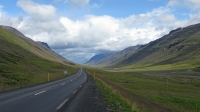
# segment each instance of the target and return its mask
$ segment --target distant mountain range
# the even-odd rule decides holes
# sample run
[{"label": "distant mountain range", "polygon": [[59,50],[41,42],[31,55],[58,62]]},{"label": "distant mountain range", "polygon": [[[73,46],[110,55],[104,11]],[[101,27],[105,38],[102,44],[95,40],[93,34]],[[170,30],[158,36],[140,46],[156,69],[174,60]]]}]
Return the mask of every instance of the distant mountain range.
[{"label": "distant mountain range", "polygon": [[91,64],[92,66],[93,62],[95,65],[96,61],[97,61],[111,54],[112,53],[100,53],[102,54],[98,54],[94,56],[88,61],[84,64],[86,64],[90,65]]},{"label": "distant mountain range", "polygon": [[173,30],[168,34],[160,38],[145,45],[135,46],[127,48],[119,52],[111,54],[102,58],[103,59],[96,60],[94,63],[90,64],[94,66],[113,67],[118,67],[134,65],[135,66],[153,66],[160,65],[175,64],[179,65],[180,64],[186,64],[199,66],[200,64],[200,24],[196,24],[184,28],[180,28]]},{"label": "distant mountain range", "polygon": [[139,50],[145,46],[143,45],[139,45],[135,46],[132,46],[127,48],[123,50],[118,52],[109,53],[103,54],[105,53],[96,55],[90,59],[91,60],[86,63],[88,65],[103,66],[109,65],[113,64],[119,60],[126,57],[132,53],[133,53]]}]

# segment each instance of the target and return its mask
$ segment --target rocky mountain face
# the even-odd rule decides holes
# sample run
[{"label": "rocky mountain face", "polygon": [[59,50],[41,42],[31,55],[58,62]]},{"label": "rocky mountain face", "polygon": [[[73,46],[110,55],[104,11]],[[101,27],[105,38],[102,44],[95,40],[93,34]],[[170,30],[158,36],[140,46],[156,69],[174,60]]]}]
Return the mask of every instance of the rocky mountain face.
[{"label": "rocky mountain face", "polygon": [[51,49],[47,43],[38,41],[37,43],[41,44],[42,46],[48,49]]}]

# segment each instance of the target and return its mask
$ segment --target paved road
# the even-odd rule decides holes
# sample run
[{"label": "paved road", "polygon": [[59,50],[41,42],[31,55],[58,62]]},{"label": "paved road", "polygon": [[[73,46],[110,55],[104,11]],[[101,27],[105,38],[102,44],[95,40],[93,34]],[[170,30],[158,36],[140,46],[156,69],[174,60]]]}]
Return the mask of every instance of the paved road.
[{"label": "paved road", "polygon": [[26,88],[5,92],[0,94],[0,112],[55,112],[61,109],[65,103],[66,103],[72,98],[74,94],[76,94],[86,81],[87,80],[87,76],[84,70],[84,69],[81,68],[77,73],[72,76],[59,80],[48,83]]}]

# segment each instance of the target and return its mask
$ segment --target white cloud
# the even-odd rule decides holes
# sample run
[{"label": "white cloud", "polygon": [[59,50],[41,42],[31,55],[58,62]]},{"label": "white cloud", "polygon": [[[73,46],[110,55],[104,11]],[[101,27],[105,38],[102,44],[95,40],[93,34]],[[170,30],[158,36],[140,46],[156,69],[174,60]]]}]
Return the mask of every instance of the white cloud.
[{"label": "white cloud", "polygon": [[99,8],[101,6],[96,3],[94,3],[89,7],[92,8]]},{"label": "white cloud", "polygon": [[65,3],[69,2],[72,6],[77,7],[83,6],[88,4],[90,1],[91,0],[64,0],[64,4]]},{"label": "white cloud", "polygon": [[76,6],[82,6],[88,4],[90,0],[70,0],[73,5]]},{"label": "white cloud", "polygon": [[190,8],[192,10],[196,10],[200,8],[200,0],[171,0],[168,2],[168,6],[173,6],[186,7]]},{"label": "white cloud", "polygon": [[49,19],[55,16],[56,12],[56,8],[54,6],[50,5],[43,5],[36,3],[31,0],[19,0],[17,3],[18,6],[20,7],[32,17],[36,19],[45,20]]},{"label": "white cloud", "polygon": [[3,7],[2,4],[1,6],[0,4],[0,11]]},{"label": "white cloud", "polygon": [[[170,9],[163,7],[158,8],[146,13],[136,15],[132,15],[128,17],[124,18],[116,18],[111,16],[105,15],[99,16],[91,15],[87,15],[81,20],[72,20],[65,16],[60,16],[57,18],[51,19],[47,19],[56,16],[56,10],[53,6],[49,5],[41,5],[33,2],[29,0],[25,1],[20,0],[18,3],[19,6],[27,12],[31,16],[25,17],[21,16],[15,17],[11,17],[6,14],[0,9],[0,24],[12,26],[16,28],[22,32],[27,36],[31,38],[36,41],[43,41],[48,43],[54,50],[68,59],[73,61],[82,63],[88,60],[92,56],[96,53],[100,53],[100,52],[121,50],[129,46],[140,44],[144,44],[154,40],[166,34],[171,30],[180,27],[184,27],[188,25],[195,24],[200,22],[200,13],[189,14],[189,19],[185,20],[180,20],[172,13]],[[52,10],[43,15],[47,7]],[[37,10],[41,9],[41,11],[34,12],[33,9]],[[43,18],[43,21],[39,21],[38,18]],[[38,6],[33,8],[33,5]],[[28,6],[31,9],[27,9]]]}]

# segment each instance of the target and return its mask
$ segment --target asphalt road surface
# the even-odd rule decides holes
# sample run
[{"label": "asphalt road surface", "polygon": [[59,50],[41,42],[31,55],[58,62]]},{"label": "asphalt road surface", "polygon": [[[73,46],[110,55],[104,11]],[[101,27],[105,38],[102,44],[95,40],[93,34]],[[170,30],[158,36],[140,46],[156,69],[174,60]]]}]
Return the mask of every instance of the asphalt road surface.
[{"label": "asphalt road surface", "polygon": [[23,88],[23,89],[12,90],[7,92],[1,93],[0,94],[0,112],[54,112],[61,111],[67,103],[68,102],[73,98],[75,94],[77,94],[79,90],[80,90],[87,80],[87,75],[85,71],[81,68],[77,73],[69,77],[59,80],[35,86]]}]

